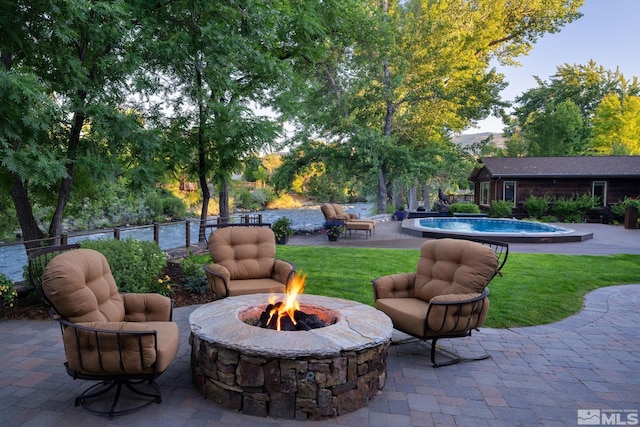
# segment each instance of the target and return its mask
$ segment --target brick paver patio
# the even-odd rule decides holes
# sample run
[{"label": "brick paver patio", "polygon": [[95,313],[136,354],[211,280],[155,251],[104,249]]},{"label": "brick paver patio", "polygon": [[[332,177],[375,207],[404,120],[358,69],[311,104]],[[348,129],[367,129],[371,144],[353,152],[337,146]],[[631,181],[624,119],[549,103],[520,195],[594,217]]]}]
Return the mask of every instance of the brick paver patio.
[{"label": "brick paver patio", "polygon": [[64,355],[58,323],[50,321],[0,321],[0,425],[5,426],[208,426],[355,426],[359,427],[452,426],[577,425],[577,410],[600,410],[608,417],[613,413],[605,410],[633,411],[618,413],[621,418],[605,418],[605,422],[620,420],[640,410],[640,309],[640,284],[601,288],[587,295],[584,308],[580,313],[554,324],[523,328],[503,329],[482,329],[469,338],[442,341],[442,345],[464,354],[491,353],[492,359],[433,369],[429,361],[427,346],[418,342],[393,346],[388,361],[388,381],[381,394],[366,407],[349,414],[326,421],[304,422],[252,417],[228,411],[202,398],[190,382],[190,356],[188,316],[195,307],[177,308],[173,316],[181,329],[181,345],[177,359],[159,379],[163,394],[163,403],[111,420],[95,416],[73,405],[73,398],[89,385],[86,381],[74,380],[65,373]]}]

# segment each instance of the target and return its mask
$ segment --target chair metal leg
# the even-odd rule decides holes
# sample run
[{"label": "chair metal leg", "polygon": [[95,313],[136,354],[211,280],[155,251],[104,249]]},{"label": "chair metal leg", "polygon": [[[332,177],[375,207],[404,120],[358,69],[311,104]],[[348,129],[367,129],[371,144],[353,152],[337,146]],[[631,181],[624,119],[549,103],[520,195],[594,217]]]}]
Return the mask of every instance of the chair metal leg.
[{"label": "chair metal leg", "polygon": [[[481,356],[469,358],[470,357],[461,357],[456,353],[443,348],[439,346],[436,346],[437,338],[433,338],[431,346],[431,361],[434,368],[442,367],[464,362],[484,360],[490,358],[492,355],[486,354]],[[452,357],[448,360],[441,363],[436,362],[435,356],[436,354],[436,347],[442,352],[446,353]]]},{"label": "chair metal leg", "polygon": [[[87,389],[79,396],[75,398],[75,406],[83,405],[81,406],[93,414],[108,416],[110,420],[116,415],[121,415],[133,412],[154,403],[161,403],[161,394],[159,386],[155,381],[149,380],[141,380],[137,381],[125,380],[120,381],[104,381],[93,385]],[[120,400],[123,384],[129,390],[137,395],[149,398],[144,400],[137,405],[125,409],[115,410]],[[98,408],[105,403],[97,398],[104,395],[116,387],[114,396],[108,410]],[[147,383],[150,387],[152,391],[146,391],[136,387],[142,383]]]}]

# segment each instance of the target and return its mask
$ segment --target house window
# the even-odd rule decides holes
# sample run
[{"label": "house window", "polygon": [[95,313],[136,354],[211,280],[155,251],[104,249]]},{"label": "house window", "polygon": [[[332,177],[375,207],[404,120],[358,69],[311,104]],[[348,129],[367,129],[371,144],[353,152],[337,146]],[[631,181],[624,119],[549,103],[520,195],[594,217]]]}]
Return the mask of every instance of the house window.
[{"label": "house window", "polygon": [[606,206],[606,181],[594,181],[593,183],[592,196],[595,197],[599,197],[600,199],[600,206]]},{"label": "house window", "polygon": [[481,182],[480,185],[480,205],[490,206],[490,182]]},{"label": "house window", "polygon": [[516,182],[514,181],[505,181],[503,185],[503,200],[512,202],[514,207],[515,207],[516,203]]}]

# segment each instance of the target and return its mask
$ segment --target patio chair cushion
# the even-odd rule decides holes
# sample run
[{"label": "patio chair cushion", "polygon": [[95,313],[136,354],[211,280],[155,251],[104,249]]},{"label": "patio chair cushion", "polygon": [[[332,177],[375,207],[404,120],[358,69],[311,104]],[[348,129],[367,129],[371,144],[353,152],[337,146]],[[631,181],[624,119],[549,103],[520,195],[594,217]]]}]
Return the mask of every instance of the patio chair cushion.
[{"label": "patio chair cushion", "polygon": [[272,229],[257,227],[226,227],[218,230],[211,234],[208,246],[211,255],[217,264],[225,267],[229,272],[231,280],[242,280],[271,277],[273,271],[276,254],[275,240]]},{"label": "patio chair cushion", "polygon": [[470,245],[466,240],[452,239],[442,239],[435,245],[423,245],[418,263],[414,288],[414,296],[424,301],[430,301],[435,297],[440,295],[481,293],[488,283],[496,273],[498,265],[497,255],[491,248],[478,244]]}]

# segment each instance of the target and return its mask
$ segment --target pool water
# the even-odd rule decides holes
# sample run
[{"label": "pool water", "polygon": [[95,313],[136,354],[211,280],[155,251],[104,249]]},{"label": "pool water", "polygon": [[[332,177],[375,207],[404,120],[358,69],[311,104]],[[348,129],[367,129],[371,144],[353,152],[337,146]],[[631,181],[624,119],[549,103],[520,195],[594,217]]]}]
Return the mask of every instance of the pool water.
[{"label": "pool water", "polygon": [[529,221],[524,221],[509,219],[481,218],[473,218],[455,217],[453,218],[427,218],[419,219],[417,225],[429,229],[443,230],[461,232],[486,234],[487,233],[512,234],[535,234],[546,233],[562,234],[574,232],[567,229],[547,224]]}]

